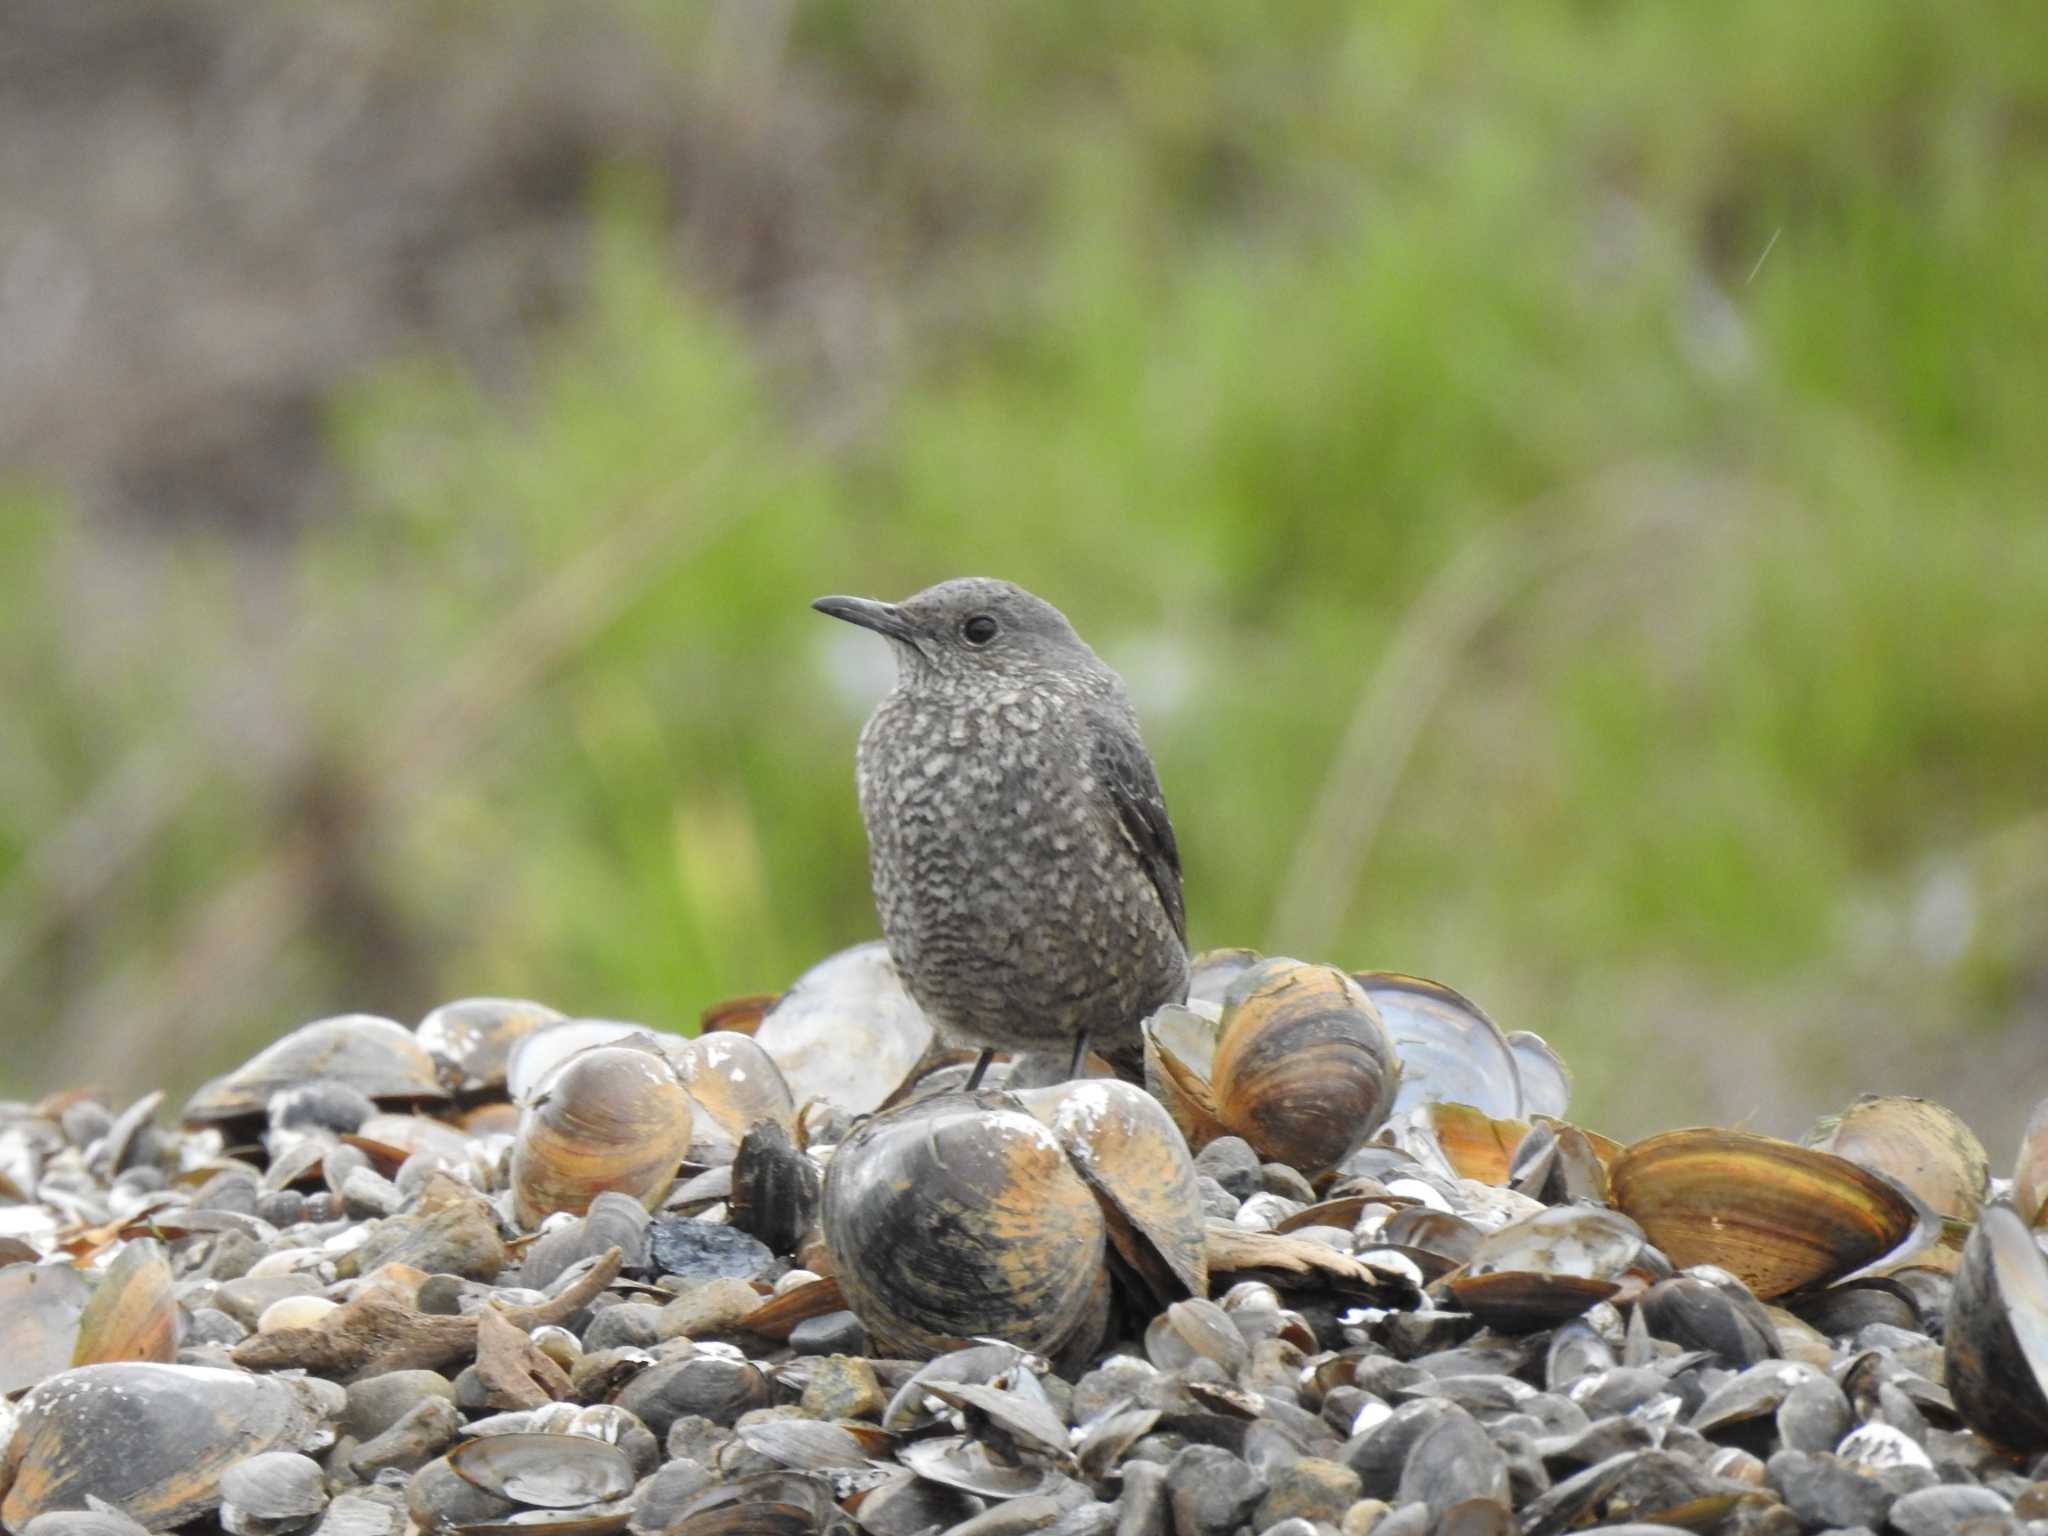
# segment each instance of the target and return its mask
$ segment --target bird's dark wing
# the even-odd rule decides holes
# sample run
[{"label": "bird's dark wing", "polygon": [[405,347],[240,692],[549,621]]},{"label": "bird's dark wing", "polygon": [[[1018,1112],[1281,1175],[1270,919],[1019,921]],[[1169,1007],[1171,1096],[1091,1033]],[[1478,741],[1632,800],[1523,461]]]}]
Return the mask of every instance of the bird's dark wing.
[{"label": "bird's dark wing", "polygon": [[1116,814],[1118,827],[1154,887],[1177,936],[1186,943],[1186,925],[1181,866],[1176,840],[1153,765],[1129,720],[1104,711],[1091,722],[1093,770]]}]

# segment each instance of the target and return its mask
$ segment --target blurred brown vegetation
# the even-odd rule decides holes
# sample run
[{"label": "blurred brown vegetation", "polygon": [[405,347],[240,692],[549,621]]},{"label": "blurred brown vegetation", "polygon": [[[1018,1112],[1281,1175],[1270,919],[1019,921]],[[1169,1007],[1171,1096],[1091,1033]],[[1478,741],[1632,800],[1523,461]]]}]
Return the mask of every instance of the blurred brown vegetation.
[{"label": "blurred brown vegetation", "polygon": [[1578,1071],[1587,1119],[1623,1132],[1705,1115],[1786,1131],[1868,1087],[1946,1096],[2000,1142],[2048,1086],[2048,453],[2040,432],[2048,335],[2048,39],[2035,16],[1747,4],[1699,14],[1546,3],[1511,12],[1050,8],[972,19],[899,3],[251,6],[16,0],[0,19],[0,945],[12,1092],[79,1080],[184,1086],[303,1017],[361,1007],[410,1019],[447,995],[504,991],[681,1028],[720,994],[779,986],[815,957],[873,931],[849,776],[854,729],[880,677],[803,607],[820,590],[903,591],[968,570],[1013,576],[1057,599],[1132,681],[1183,833],[1195,937],[1438,975],[1559,1044]]}]

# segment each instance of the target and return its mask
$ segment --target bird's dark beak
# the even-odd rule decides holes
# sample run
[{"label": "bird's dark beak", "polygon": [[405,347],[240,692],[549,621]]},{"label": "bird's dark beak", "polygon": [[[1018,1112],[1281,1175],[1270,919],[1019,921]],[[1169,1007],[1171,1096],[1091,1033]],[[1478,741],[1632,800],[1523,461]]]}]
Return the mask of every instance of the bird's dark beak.
[{"label": "bird's dark beak", "polygon": [[923,631],[896,605],[853,596],[825,596],[815,600],[811,606],[819,612],[874,631],[888,638],[914,644],[924,638]]}]

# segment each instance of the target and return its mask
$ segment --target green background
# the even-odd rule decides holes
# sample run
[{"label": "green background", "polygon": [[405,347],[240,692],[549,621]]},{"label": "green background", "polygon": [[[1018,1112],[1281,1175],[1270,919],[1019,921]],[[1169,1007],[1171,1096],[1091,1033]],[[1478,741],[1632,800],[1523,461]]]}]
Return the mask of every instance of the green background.
[{"label": "green background", "polygon": [[1180,830],[1193,938],[1443,978],[1568,1056],[1584,1123],[1622,1135],[1705,1118],[1790,1133],[1866,1088],[1933,1094],[1967,1113],[2003,1169],[2048,1057],[2048,10],[1915,4],[946,6],[825,0],[709,5],[124,6],[26,0],[0,21],[0,996],[5,1090],[186,1088],[301,1020],[356,1008],[414,1020],[439,999],[497,992],[673,1027],[875,932],[850,774],[855,732],[889,673],[882,646],[807,609],[825,591],[896,597],[955,573],[1006,575],[1053,599],[1130,682]]}]

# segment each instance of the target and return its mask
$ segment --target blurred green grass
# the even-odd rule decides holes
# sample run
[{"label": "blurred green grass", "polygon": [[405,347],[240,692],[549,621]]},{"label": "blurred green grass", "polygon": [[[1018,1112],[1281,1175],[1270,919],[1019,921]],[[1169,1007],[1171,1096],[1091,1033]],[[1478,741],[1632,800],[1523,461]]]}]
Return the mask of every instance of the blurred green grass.
[{"label": "blurred green grass", "polygon": [[682,1026],[722,994],[779,987],[816,957],[874,932],[850,770],[869,658],[805,607],[833,589],[897,596],[953,573],[1004,574],[1055,599],[1133,683],[1185,849],[1193,937],[1439,976],[1561,1046],[1579,1074],[1582,1118],[1625,1134],[1704,1115],[1790,1130],[1866,1088],[1949,1097],[2003,1150],[2048,1080],[2048,390],[2048,14],[1905,7],[1166,7],[1016,10],[969,25],[923,7],[816,2],[791,6],[765,75],[733,85],[712,68],[736,12],[619,7],[687,95],[745,101],[737,120],[764,137],[810,93],[855,123],[859,239],[786,257],[790,285],[864,295],[850,341],[779,327],[790,307],[719,281],[669,182],[624,148],[577,191],[586,247],[578,301],[536,324],[510,380],[433,349],[377,358],[320,401],[339,506],[283,536],[109,527],[61,485],[20,483],[1,510],[0,967],[10,998],[9,1092],[78,1079],[188,1083],[301,1018],[359,1007],[410,1018],[450,995],[523,992],[570,1010]]}]

